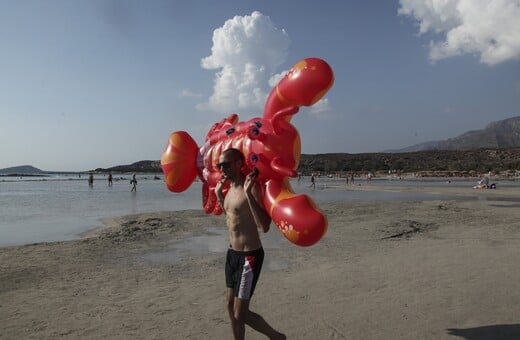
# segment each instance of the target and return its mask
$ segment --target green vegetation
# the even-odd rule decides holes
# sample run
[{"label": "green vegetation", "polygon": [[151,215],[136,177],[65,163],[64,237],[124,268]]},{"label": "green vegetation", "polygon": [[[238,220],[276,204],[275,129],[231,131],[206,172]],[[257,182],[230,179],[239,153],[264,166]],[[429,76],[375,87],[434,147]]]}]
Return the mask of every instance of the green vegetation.
[{"label": "green vegetation", "polygon": [[[462,176],[485,172],[492,170],[497,173],[520,170],[520,148],[503,148],[501,149],[449,150],[436,150],[401,153],[369,153],[353,154],[341,153],[319,154],[302,154],[298,171],[306,175],[312,172],[335,173],[353,172],[357,173],[366,172],[386,172],[390,171],[409,172],[437,172],[445,175]],[[109,169],[97,169],[97,171],[134,172],[144,172],[157,173],[161,172],[160,161],[141,161],[133,164],[117,166]]]},{"label": "green vegetation", "polygon": [[492,170],[496,172],[511,171],[520,169],[520,148],[509,148],[505,149],[448,150],[436,150],[402,153],[371,153],[353,154],[339,153],[308,155],[302,154],[298,171],[304,174],[308,174],[314,171],[326,173],[335,172],[379,172],[384,171],[419,172],[428,171],[461,173],[459,172],[485,172]]}]

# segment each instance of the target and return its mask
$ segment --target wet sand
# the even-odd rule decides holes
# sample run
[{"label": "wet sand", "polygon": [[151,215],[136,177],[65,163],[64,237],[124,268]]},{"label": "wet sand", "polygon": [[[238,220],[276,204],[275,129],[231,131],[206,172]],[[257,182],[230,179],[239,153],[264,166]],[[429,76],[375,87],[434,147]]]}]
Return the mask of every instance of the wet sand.
[{"label": "wet sand", "polygon": [[[320,206],[329,218],[329,231],[319,243],[309,248],[293,247],[273,225],[265,236],[266,263],[250,307],[290,339],[520,339],[520,270],[520,188],[481,190],[453,188],[378,187],[373,184],[348,188],[348,190],[369,190],[434,191],[446,195],[460,195],[460,200],[360,203],[339,202]],[[0,339],[47,339],[66,338],[101,339],[228,339],[231,334],[226,310],[223,270],[224,253],[227,243],[223,217],[208,216],[200,211],[184,211],[133,215],[105,220],[108,227],[82,240],[0,248]],[[245,336],[250,339],[264,339],[248,328]]]}]

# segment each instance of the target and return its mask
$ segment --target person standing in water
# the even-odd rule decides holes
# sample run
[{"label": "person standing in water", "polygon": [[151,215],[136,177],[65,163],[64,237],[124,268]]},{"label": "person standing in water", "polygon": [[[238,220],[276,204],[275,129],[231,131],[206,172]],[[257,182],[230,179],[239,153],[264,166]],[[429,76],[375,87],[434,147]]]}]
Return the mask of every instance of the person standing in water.
[{"label": "person standing in water", "polygon": [[313,172],[311,175],[311,183],[309,187],[313,187],[311,188],[315,189],[315,176]]},{"label": "person standing in water", "polygon": [[131,186],[131,192],[136,192],[136,188],[137,184],[136,176],[134,173],[130,182]]}]

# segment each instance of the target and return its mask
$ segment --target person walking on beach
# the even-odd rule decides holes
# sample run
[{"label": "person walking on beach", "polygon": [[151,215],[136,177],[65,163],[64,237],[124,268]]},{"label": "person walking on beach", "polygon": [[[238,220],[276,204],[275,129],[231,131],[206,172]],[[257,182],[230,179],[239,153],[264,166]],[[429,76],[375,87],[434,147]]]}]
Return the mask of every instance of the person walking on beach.
[{"label": "person walking on beach", "polygon": [[309,187],[313,187],[311,188],[315,189],[315,177],[313,172],[311,175],[311,183]]},{"label": "person walking on beach", "polygon": [[[262,192],[259,186],[255,181],[258,173],[254,172],[246,176],[240,171],[246,161],[241,151],[232,148],[224,151],[220,156],[218,166],[223,174],[222,179],[217,184],[215,190],[219,203],[225,212],[230,241],[230,246],[227,252],[225,268],[227,304],[234,339],[244,339],[246,324],[271,339],[286,339],[285,335],[276,331],[266,322],[262,316],[249,309],[251,299],[259,277],[264,257],[264,252],[258,230],[261,229],[265,234],[269,229],[271,220],[264,207],[263,202]],[[223,193],[223,189],[226,182],[231,183],[225,198]]]},{"label": "person walking on beach", "polygon": [[131,186],[132,186],[131,188],[131,192],[136,192],[136,188],[137,184],[136,176],[134,173],[130,182]]},{"label": "person walking on beach", "polygon": [[94,178],[92,173],[89,174],[88,182],[89,186],[93,186]]},{"label": "person walking on beach", "polygon": [[113,179],[112,174],[113,173],[109,172],[108,177],[108,186],[112,186],[113,182]]}]

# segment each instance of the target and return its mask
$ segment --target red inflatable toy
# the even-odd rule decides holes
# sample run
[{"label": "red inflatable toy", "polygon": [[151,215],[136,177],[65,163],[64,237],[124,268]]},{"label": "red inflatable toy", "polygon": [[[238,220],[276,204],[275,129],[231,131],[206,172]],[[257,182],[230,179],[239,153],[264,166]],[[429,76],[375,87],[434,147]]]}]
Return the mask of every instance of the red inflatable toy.
[{"label": "red inflatable toy", "polygon": [[217,165],[221,152],[232,147],[241,150],[246,158],[246,171],[251,171],[255,166],[259,171],[258,180],[265,190],[265,208],[280,231],[293,243],[302,246],[309,246],[319,241],[327,230],[327,219],[307,195],[296,195],[291,188],[288,177],[296,177],[301,151],[300,138],[298,132],[290,122],[292,116],[298,112],[300,106],[311,106],[323,97],[333,84],[334,78],[332,68],[324,61],[317,58],[308,58],[297,63],[292,68],[271,92],[266,102],[263,118],[254,118],[246,122],[238,122],[238,115],[234,114],[213,125],[207,135],[204,145],[199,148],[191,136],[184,131],[172,132],[161,159],[161,164],[168,189],[174,192],[181,192],[187,189],[198,175],[203,183],[203,207],[206,213],[222,214],[222,210],[216,198],[215,186],[221,175]]}]

